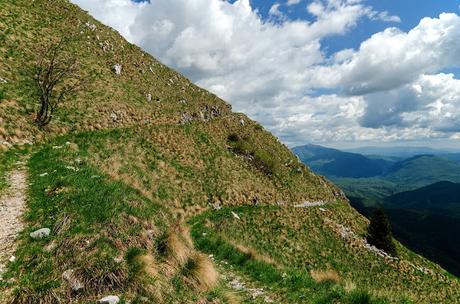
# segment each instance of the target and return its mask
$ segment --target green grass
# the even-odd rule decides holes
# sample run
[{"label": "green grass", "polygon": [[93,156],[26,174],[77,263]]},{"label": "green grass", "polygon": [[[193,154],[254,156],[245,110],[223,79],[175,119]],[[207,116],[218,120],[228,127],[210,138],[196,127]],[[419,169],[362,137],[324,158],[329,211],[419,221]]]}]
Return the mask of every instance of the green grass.
[{"label": "green grass", "polygon": [[204,224],[205,220],[209,218],[216,220],[220,217],[227,216],[229,210],[224,210],[213,214],[205,213],[191,221],[192,229],[192,234],[199,249],[214,256],[217,260],[229,263],[233,268],[249,277],[253,280],[263,284],[282,298],[284,303],[318,303],[354,303],[358,304],[373,303],[386,303],[385,301],[374,298],[368,292],[361,290],[354,291],[347,293],[342,286],[332,283],[317,283],[306,273],[295,269],[283,268],[279,268],[266,262],[257,259],[251,255],[240,251]]},{"label": "green grass", "polygon": [[[341,239],[334,223],[341,223],[352,229],[358,237],[364,237],[366,230],[365,222],[361,221],[358,215],[351,213],[348,206],[340,203],[328,206],[324,212],[318,208],[296,209],[273,207],[241,207],[210,212],[198,221],[194,235],[199,246],[221,258],[242,266],[247,273],[259,273],[255,270],[247,269],[246,262],[251,257],[234,250],[227,242],[231,241],[253,249],[260,254],[268,255],[281,269],[288,269],[285,273],[308,273],[312,271],[332,269],[338,272],[342,284],[351,283],[355,284],[358,290],[366,290],[372,295],[385,298],[389,303],[407,303],[408,299],[422,299],[426,301],[455,303],[458,292],[454,286],[458,285],[458,280],[450,276],[435,265],[419,257],[398,244],[400,260],[394,264],[389,264],[372,252]],[[427,268],[442,275],[437,279],[427,275],[412,267],[407,267],[408,263]],[[231,210],[239,215],[241,220],[234,219]],[[203,226],[207,219],[209,223]]]}]

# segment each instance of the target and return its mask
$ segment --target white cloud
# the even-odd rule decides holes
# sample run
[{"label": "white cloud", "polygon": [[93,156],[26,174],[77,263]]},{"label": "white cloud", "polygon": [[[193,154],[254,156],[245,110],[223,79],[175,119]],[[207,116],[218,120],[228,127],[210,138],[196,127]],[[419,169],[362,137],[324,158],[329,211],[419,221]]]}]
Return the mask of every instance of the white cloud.
[{"label": "white cloud", "polygon": [[283,21],[287,20],[287,16],[282,12],[281,13],[280,8],[281,4],[277,3],[276,3],[272,5],[269,11],[269,16],[276,18]]},{"label": "white cloud", "polygon": [[356,94],[360,95],[380,91],[386,91],[414,81],[423,73],[433,73],[448,67],[460,67],[460,44],[457,39],[460,35],[460,17],[455,14],[442,14],[437,18],[425,18],[413,29],[406,33],[396,28],[389,28],[382,32],[377,33],[362,43],[358,51],[347,54],[348,60],[339,64],[326,67],[321,66],[315,72],[327,76],[316,79],[318,86],[333,87],[341,86],[349,94]]},{"label": "white cloud", "polygon": [[288,0],[286,4],[286,5],[290,6],[298,4],[302,1],[300,0]]},{"label": "white cloud", "polygon": [[[215,0],[153,0],[149,3],[136,4],[128,0],[72,0],[103,22],[119,30],[121,34],[167,64],[178,69],[197,83],[231,102],[235,110],[245,112],[262,123],[289,144],[311,141],[322,142],[372,140],[388,140],[447,137],[454,136],[455,122],[460,114],[453,110],[458,104],[455,98],[460,94],[454,87],[460,85],[452,75],[436,74],[444,68],[460,64],[460,17],[454,14],[444,14],[437,18],[424,18],[419,25],[407,33],[391,28],[376,34],[363,43],[358,50],[346,49],[326,58],[320,42],[327,36],[345,34],[355,27],[362,18],[399,23],[399,17],[375,11],[360,0],[315,0],[308,3],[307,10],[315,17],[314,21],[290,21],[280,10],[281,5],[299,4],[299,0],[292,0],[272,6],[270,19],[264,21],[248,0],[239,0],[233,3]],[[317,89],[332,89],[321,96],[317,96]]]}]

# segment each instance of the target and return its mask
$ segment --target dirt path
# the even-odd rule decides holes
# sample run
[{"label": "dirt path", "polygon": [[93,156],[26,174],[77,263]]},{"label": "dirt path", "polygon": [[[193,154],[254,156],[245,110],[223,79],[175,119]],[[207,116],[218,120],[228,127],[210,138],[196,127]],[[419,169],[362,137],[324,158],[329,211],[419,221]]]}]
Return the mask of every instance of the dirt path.
[{"label": "dirt path", "polygon": [[21,219],[25,206],[25,200],[26,196],[25,191],[27,186],[26,181],[26,172],[24,168],[16,168],[10,172],[8,177],[9,187],[0,195],[0,280],[8,262],[12,258],[15,248],[15,241],[17,234],[23,229],[23,224]]}]

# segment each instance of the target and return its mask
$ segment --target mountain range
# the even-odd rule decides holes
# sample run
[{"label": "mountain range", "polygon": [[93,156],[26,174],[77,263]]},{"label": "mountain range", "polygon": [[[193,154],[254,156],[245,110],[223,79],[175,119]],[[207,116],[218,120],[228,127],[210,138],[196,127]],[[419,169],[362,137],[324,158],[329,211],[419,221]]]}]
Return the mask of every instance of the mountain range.
[{"label": "mountain range", "polygon": [[[460,228],[459,224],[460,216],[460,163],[452,157],[446,157],[445,151],[439,151],[440,155],[428,154],[417,155],[405,154],[409,157],[405,159],[394,157],[374,155],[370,156],[312,145],[308,145],[300,147],[293,148],[294,153],[315,172],[326,175],[345,191],[353,206],[366,216],[370,216],[373,208],[380,207],[385,209],[393,225],[393,229],[397,238],[411,248],[438,262],[455,274],[460,274],[460,262],[457,257],[460,252]],[[369,171],[377,174],[368,175]],[[386,164],[383,170],[381,163]],[[424,152],[430,149],[422,148]],[[411,150],[416,153],[420,150]]]}]

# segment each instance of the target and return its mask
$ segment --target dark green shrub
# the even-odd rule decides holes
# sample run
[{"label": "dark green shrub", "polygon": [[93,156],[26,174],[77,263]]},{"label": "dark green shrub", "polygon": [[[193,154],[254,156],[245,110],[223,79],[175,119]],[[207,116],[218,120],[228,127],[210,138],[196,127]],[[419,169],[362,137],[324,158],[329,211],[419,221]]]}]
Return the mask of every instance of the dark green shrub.
[{"label": "dark green shrub", "polygon": [[391,225],[386,215],[382,209],[376,209],[373,214],[370,220],[370,224],[368,228],[368,232],[367,239],[368,243],[392,255],[396,255],[396,250],[395,246],[393,242]]},{"label": "dark green shrub", "polygon": [[240,141],[240,139],[239,135],[235,133],[230,133],[232,134],[229,134],[227,138],[229,142],[236,142]]},{"label": "dark green shrub", "polygon": [[354,290],[349,294],[347,303],[354,304],[370,304],[371,302],[371,297],[367,291],[359,290]]},{"label": "dark green shrub", "polygon": [[254,153],[254,163],[258,169],[259,169],[263,172],[268,175],[271,175],[275,173],[276,162],[274,160],[271,155],[267,152],[263,150],[256,150]]}]

